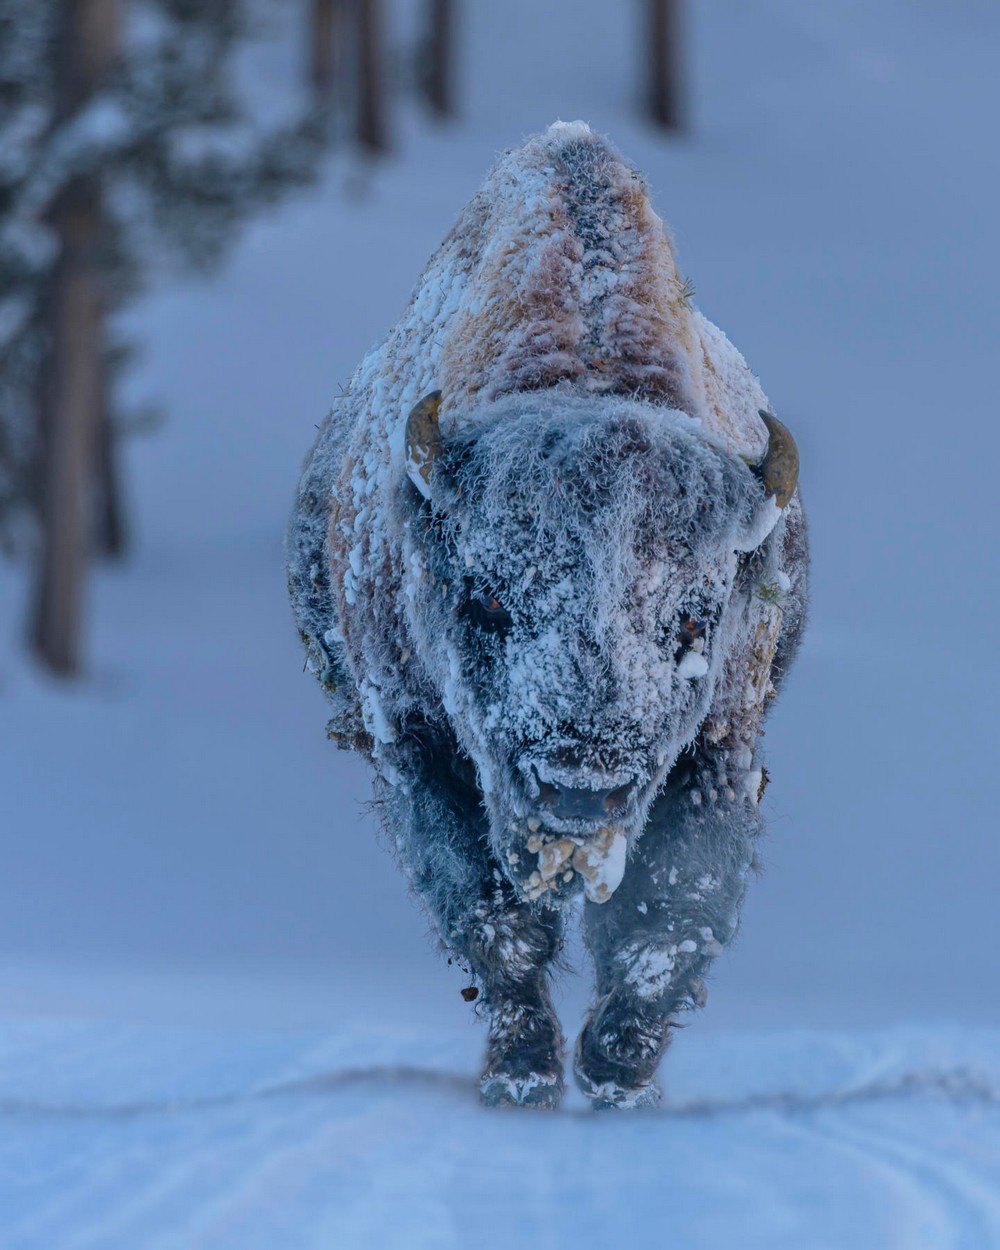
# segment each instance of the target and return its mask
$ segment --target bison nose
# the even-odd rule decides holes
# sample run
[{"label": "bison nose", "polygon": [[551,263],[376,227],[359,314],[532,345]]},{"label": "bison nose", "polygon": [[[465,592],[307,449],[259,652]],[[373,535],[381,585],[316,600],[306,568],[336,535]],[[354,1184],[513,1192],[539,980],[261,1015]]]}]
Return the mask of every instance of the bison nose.
[{"label": "bison nose", "polygon": [[560,818],[598,819],[618,815],[625,811],[636,789],[635,779],[617,787],[600,790],[572,787],[542,780],[536,775],[540,801],[551,814]]}]

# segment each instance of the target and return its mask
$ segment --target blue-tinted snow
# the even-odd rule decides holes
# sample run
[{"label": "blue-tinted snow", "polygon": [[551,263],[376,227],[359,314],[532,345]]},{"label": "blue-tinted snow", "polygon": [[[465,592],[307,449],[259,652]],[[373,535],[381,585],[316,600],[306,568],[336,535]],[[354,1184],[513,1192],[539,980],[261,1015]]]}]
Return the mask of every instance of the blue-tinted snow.
[{"label": "blue-tinted snow", "polygon": [[631,1245],[640,1238],[689,1248],[737,1245],[762,1250],[913,1250],[929,1246],[991,1247],[1000,1233],[1000,1161],[988,1142],[1000,1127],[1000,1071],[994,1034],[950,1030],[932,1040],[918,1031],[894,1030],[865,1036],[789,1031],[778,1035],[710,1036],[676,1053],[664,1111],[601,1117],[575,1104],[556,1114],[483,1110],[476,1101],[475,1047],[460,1036],[399,1026],[391,1035],[345,1028],[332,1036],[153,1029],[60,1020],[11,1028],[0,1051],[0,1110],[7,1128],[0,1165],[18,1174],[4,1201],[4,1250],[180,1248],[191,1250],[328,1249]]}]

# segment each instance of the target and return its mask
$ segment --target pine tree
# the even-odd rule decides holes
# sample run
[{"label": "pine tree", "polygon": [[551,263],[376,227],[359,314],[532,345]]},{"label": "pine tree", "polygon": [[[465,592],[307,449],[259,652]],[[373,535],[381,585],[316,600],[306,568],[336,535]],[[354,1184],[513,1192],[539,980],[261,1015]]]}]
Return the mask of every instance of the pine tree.
[{"label": "pine tree", "polygon": [[74,673],[80,665],[80,626],[86,565],[95,545],[110,552],[124,544],[116,447],[125,419],[115,406],[115,378],[127,351],[115,336],[114,317],[164,255],[203,268],[219,260],[247,216],[313,176],[327,136],[319,113],[306,109],[277,126],[262,120],[269,110],[240,91],[235,64],[254,17],[249,0],[0,0],[0,424],[0,529],[11,543],[28,528],[38,555],[31,638],[41,660],[56,672]]},{"label": "pine tree", "polygon": [[432,113],[440,118],[452,117],[455,112],[454,88],[455,14],[453,0],[426,0],[424,44],[419,72],[420,84]]},{"label": "pine tree", "polygon": [[356,125],[357,141],[362,148],[376,154],[386,152],[389,147],[387,112],[387,80],[384,24],[381,0],[355,0],[357,7],[357,94]]},{"label": "pine tree", "polygon": [[646,112],[652,122],[663,129],[678,131],[683,130],[685,122],[682,71],[682,0],[645,0],[646,18],[644,36],[646,63]]},{"label": "pine tree", "polygon": [[321,107],[330,107],[334,102],[338,76],[343,66],[347,11],[345,0],[309,0],[309,13],[307,49],[309,82],[317,102]]},{"label": "pine tree", "polygon": [[335,124],[337,135],[369,155],[385,154],[391,146],[389,120],[390,75],[388,69],[386,26],[382,0],[308,0],[306,74],[317,107],[324,112],[332,130]]}]

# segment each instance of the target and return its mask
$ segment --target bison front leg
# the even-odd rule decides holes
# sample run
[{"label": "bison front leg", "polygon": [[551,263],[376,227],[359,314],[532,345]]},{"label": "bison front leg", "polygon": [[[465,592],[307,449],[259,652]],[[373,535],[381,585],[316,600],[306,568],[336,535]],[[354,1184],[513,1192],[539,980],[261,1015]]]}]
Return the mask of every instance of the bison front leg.
[{"label": "bison front leg", "polygon": [[757,805],[761,774],[733,763],[741,754],[714,750],[680,762],[651,810],[649,820],[630,860],[622,884],[606,904],[585,904],[585,931],[595,965],[597,1000],[578,1042],[576,1061],[577,1082],[597,1108],[654,1105],[661,1096],[654,1078],[678,1012],[705,1004],[705,972],[734,936],[755,840],[762,827]]},{"label": "bison front leg", "polygon": [[469,967],[478,988],[477,1006],[489,1020],[489,1040],[480,1089],[483,1101],[488,1104],[556,1107],[564,1090],[562,1067],[563,1038],[549,992],[549,965],[561,945],[562,928],[559,913],[542,905],[521,903],[490,849],[481,796],[471,767],[451,747],[428,751],[426,738],[406,769],[402,785],[382,786],[383,812],[410,881],[429,912],[448,953]]}]

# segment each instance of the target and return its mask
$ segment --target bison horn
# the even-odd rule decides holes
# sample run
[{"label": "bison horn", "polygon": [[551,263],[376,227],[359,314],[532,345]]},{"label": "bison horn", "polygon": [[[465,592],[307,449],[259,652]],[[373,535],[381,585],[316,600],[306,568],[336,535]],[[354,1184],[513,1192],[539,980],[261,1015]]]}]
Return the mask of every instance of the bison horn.
[{"label": "bison horn", "polygon": [[425,498],[431,499],[430,476],[434,463],[443,448],[438,419],[442,395],[440,391],[433,391],[424,397],[412,408],[406,422],[404,442],[407,474],[416,487]]},{"label": "bison horn", "polygon": [[758,410],[768,432],[768,442],[763,458],[752,470],[763,484],[766,498],[773,497],[779,509],[783,509],[789,501],[796,487],[799,464],[799,456],[795,442],[787,428],[770,413],[764,410]]}]

